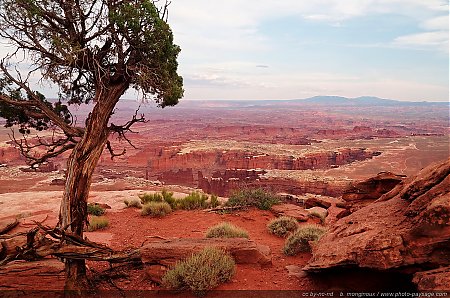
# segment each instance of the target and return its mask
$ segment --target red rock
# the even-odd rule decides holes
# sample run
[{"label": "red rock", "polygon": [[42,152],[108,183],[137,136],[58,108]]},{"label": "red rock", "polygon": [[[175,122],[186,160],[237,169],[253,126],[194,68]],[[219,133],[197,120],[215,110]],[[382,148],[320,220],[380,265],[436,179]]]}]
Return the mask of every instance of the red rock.
[{"label": "red rock", "polygon": [[305,269],[309,271],[318,271],[338,267],[356,266],[382,270],[412,266],[418,268],[422,264],[428,266],[450,266],[450,227],[448,220],[450,201],[450,175],[450,159],[437,165],[432,165],[419,172],[417,176],[408,179],[375,202],[338,221],[329,228],[329,232],[323,236],[314,248],[312,258]]},{"label": "red rock", "polygon": [[310,215],[315,214],[319,215],[320,217],[325,219],[326,218],[328,214],[327,209],[320,207],[311,207],[313,208],[305,209]]},{"label": "red rock", "polygon": [[178,261],[184,259],[192,254],[201,250],[206,247],[217,247],[223,249],[232,255],[236,263],[268,265],[271,264],[270,254],[270,250],[267,246],[258,245],[253,241],[242,238],[216,239],[217,238],[205,239],[182,238],[180,239],[175,239],[148,243],[139,249],[143,263],[147,265],[153,265],[155,264],[167,266],[173,265]]},{"label": "red rock", "polygon": [[309,217],[309,213],[303,209],[303,208],[296,205],[290,204],[280,204],[272,206],[271,211],[278,216],[287,216],[292,217],[298,220],[299,221],[307,221]]},{"label": "red rock", "polygon": [[41,291],[50,290],[56,290],[60,291],[64,289],[65,276],[64,265],[61,261],[54,259],[43,259],[45,260],[32,262],[20,261],[14,261],[4,266],[0,266],[0,291],[9,291],[18,290],[22,291],[33,290]]},{"label": "red rock", "polygon": [[450,267],[443,267],[433,270],[419,272],[414,275],[413,281],[417,286],[418,291],[450,291]]},{"label": "red rock", "polygon": [[384,194],[392,190],[394,187],[405,179],[405,176],[398,175],[388,172],[381,172],[376,176],[363,181],[359,182],[345,190],[342,196],[343,200],[344,200],[350,204],[353,210],[358,209],[379,198]]}]

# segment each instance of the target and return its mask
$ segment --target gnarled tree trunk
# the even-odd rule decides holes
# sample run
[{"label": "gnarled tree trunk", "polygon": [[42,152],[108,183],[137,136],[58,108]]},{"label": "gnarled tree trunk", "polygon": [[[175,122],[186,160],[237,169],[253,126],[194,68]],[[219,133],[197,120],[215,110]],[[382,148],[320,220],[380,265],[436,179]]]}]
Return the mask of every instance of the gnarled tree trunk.
[{"label": "gnarled tree trunk", "polygon": [[[128,83],[122,83],[104,91],[103,96],[98,96],[96,100],[96,104],[87,120],[85,131],[83,136],[71,153],[67,163],[67,174],[65,187],[60,209],[59,220],[59,226],[77,235],[82,237],[84,228],[87,223],[87,201],[93,173],[107,141],[109,135],[108,122],[115,106],[120,97],[128,87]],[[65,266],[66,274],[66,282],[65,289],[78,292],[88,287],[85,264],[85,260],[66,260]]]}]

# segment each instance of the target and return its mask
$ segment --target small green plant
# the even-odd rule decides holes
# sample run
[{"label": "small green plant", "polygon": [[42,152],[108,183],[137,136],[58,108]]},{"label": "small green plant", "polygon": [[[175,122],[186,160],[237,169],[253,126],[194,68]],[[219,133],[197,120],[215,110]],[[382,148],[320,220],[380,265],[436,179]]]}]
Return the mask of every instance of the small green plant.
[{"label": "small green plant", "polygon": [[177,207],[178,207],[185,210],[204,209],[208,207],[208,205],[207,201],[209,198],[206,194],[197,192],[191,192],[189,195],[182,199],[177,201]]},{"label": "small green plant", "polygon": [[311,252],[311,247],[310,242],[314,242],[319,240],[327,230],[325,228],[318,225],[303,225],[296,231],[287,238],[283,250],[284,254],[292,256],[297,254],[301,252]]},{"label": "small green plant", "polygon": [[164,201],[168,203],[171,207],[172,209],[176,209],[177,201],[173,196],[173,192],[170,192],[165,189],[163,189],[161,193],[162,196]]},{"label": "small green plant", "polygon": [[207,291],[216,287],[220,284],[229,281],[235,273],[235,263],[232,257],[227,254],[222,250],[217,248],[207,247],[200,252],[194,254],[186,260],[177,263],[173,269],[167,271],[162,279],[162,283],[166,288],[178,290],[190,290],[194,292],[194,294],[201,296],[205,295]]},{"label": "small green plant", "polygon": [[286,237],[289,233],[293,232],[298,229],[299,225],[296,219],[291,217],[286,216],[282,216],[282,217],[277,218],[269,222],[267,226],[269,232],[272,234],[282,237]]},{"label": "small green plant", "polygon": [[88,231],[92,232],[97,230],[106,228],[109,224],[109,222],[107,218],[103,216],[91,216],[89,222]]},{"label": "small green plant", "polygon": [[163,198],[162,194],[158,193],[154,193],[150,194],[149,193],[146,193],[138,195],[143,205],[144,204],[151,202],[163,202],[164,198]]},{"label": "small green plant", "polygon": [[207,233],[206,234],[206,238],[249,238],[248,233],[247,231],[227,222],[223,222],[223,223],[218,224],[208,229]]},{"label": "small green plant", "polygon": [[210,200],[210,206],[211,208],[215,208],[219,206],[220,204],[220,203],[217,196],[215,195],[211,195]]},{"label": "small green plant", "polygon": [[141,209],[142,207],[141,200],[139,199],[134,199],[136,198],[128,200],[126,200],[128,199],[124,200],[124,202],[127,208],[136,208]]},{"label": "small green plant", "polygon": [[88,214],[96,216],[100,216],[104,214],[106,210],[99,205],[95,203],[89,203],[87,206],[87,210]]},{"label": "small green plant", "polygon": [[279,197],[272,193],[261,188],[254,189],[244,189],[236,191],[231,195],[227,203],[228,206],[254,206],[262,210],[268,210],[274,205],[280,203]]},{"label": "small green plant", "polygon": [[172,208],[170,206],[167,202],[152,202],[152,201],[147,203],[142,206],[141,215],[146,216],[146,215],[150,215],[156,217],[162,217],[172,212]]}]

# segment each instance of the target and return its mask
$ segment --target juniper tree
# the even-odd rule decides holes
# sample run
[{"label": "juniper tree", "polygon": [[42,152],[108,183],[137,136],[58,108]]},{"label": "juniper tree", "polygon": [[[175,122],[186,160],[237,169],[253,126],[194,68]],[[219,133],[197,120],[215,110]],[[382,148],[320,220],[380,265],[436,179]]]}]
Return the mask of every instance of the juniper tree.
[{"label": "juniper tree", "polygon": [[[108,138],[114,134],[124,138],[133,124],[145,121],[144,116],[130,115],[130,120],[122,125],[110,124],[110,118],[116,105],[126,90],[135,89],[148,100],[153,100],[161,107],[176,105],[183,94],[182,79],[177,73],[177,58],[180,48],[174,44],[172,32],[167,22],[167,12],[168,2],[163,3],[147,0],[0,0],[0,36],[10,44],[11,52],[0,62],[0,116],[6,119],[6,126],[16,126],[25,137],[33,130],[53,130],[53,137],[33,138],[15,138],[16,143],[31,165],[36,166],[65,152],[71,152],[68,159],[65,187],[60,209],[58,228],[81,237],[87,220],[87,200],[92,176],[103,149],[107,148],[112,157],[125,153],[115,153]],[[86,286],[85,265],[83,260],[66,260],[66,289],[74,289]],[[59,88],[58,100],[49,100],[44,95],[45,91],[33,89],[27,78],[38,75],[43,80]],[[93,106],[83,126],[74,122],[68,105],[86,105]],[[24,56],[33,69],[25,74],[18,58]]]}]

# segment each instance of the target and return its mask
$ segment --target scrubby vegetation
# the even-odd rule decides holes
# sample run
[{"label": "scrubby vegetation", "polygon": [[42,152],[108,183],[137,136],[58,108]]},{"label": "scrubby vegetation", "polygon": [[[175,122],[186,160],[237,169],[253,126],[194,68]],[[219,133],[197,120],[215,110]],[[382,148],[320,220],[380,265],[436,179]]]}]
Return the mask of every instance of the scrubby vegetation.
[{"label": "scrubby vegetation", "polygon": [[231,195],[227,203],[228,206],[254,206],[262,210],[268,210],[274,205],[280,203],[280,198],[273,193],[265,190],[261,188],[257,188],[255,189],[244,189],[236,191]]},{"label": "scrubby vegetation", "polygon": [[152,202],[164,202],[170,205],[172,210],[180,209],[189,210],[199,209],[203,209],[211,207],[216,207],[220,205],[220,203],[217,196],[213,195],[210,197],[206,194],[198,192],[193,192],[186,196],[185,198],[179,199],[174,198],[173,193],[163,189],[161,193],[156,193],[150,194],[146,193],[139,195],[140,200],[142,204],[146,204]]},{"label": "scrubby vegetation", "polygon": [[89,220],[89,222],[88,231],[92,232],[97,230],[106,228],[109,224],[109,222],[107,218],[103,216],[91,216]]},{"label": "scrubby vegetation", "polygon": [[184,198],[180,200],[178,200],[177,205],[180,209],[189,210],[200,209],[204,209],[209,207],[208,200],[209,199],[208,195],[201,193],[197,192],[193,192]]},{"label": "scrubby vegetation", "polygon": [[293,232],[298,229],[299,225],[296,219],[291,217],[286,216],[282,216],[282,217],[277,218],[269,222],[267,226],[269,232],[272,234],[282,237],[286,237],[289,233]]},{"label": "scrubby vegetation", "polygon": [[320,239],[322,235],[326,232],[325,228],[318,225],[303,225],[296,231],[286,239],[285,245],[282,251],[287,255],[295,255],[301,252],[311,252],[311,247],[310,242],[314,242]]},{"label": "scrubby vegetation", "polygon": [[206,234],[206,238],[249,238],[248,233],[247,231],[232,224],[227,222],[223,222],[216,225],[208,229],[208,230]]},{"label": "scrubby vegetation", "polygon": [[220,203],[217,196],[215,195],[211,195],[210,200],[210,206],[211,208],[215,208],[221,205],[220,204]]},{"label": "scrubby vegetation", "polygon": [[148,215],[156,217],[162,217],[172,212],[172,208],[170,206],[167,202],[154,202],[152,201],[147,203],[142,206],[141,215],[145,216]]},{"label": "scrubby vegetation", "polygon": [[88,214],[96,216],[100,216],[104,214],[106,210],[99,205],[95,203],[89,203],[87,206],[87,210]]},{"label": "scrubby vegetation", "polygon": [[322,213],[314,211],[309,214],[314,217],[316,217],[320,219],[320,223],[323,224],[325,224],[326,216],[325,217]]},{"label": "scrubby vegetation", "polygon": [[124,200],[124,202],[127,208],[136,208],[141,209],[142,207],[141,200],[133,198],[134,199],[127,200],[129,199]]},{"label": "scrubby vegetation", "polygon": [[162,279],[162,283],[166,288],[180,290],[191,290],[197,295],[201,296],[206,294],[207,291],[216,287],[221,283],[229,281],[235,273],[235,263],[233,258],[220,249],[214,248],[204,248],[201,252],[194,254],[189,258],[176,264],[174,268],[166,272]]}]

